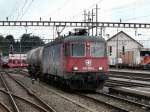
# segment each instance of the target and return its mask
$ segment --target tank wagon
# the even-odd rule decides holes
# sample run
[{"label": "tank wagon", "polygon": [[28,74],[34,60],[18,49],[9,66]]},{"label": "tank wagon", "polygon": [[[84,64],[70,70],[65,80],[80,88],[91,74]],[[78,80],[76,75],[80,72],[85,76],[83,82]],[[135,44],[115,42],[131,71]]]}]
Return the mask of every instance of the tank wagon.
[{"label": "tank wagon", "polygon": [[70,87],[70,89],[77,90],[95,90],[99,88],[102,88],[105,81],[108,77],[108,65],[106,53],[106,43],[104,39],[99,37],[93,36],[88,36],[83,33],[79,32],[80,33],[71,34],[65,37],[57,38],[54,41],[47,44],[45,46],[34,49],[28,52],[27,57],[27,61],[29,66],[28,69],[30,73],[34,73],[35,70],[36,77],[39,77],[43,79],[47,79],[50,81],[56,80],[55,81],[60,83],[63,85]]}]

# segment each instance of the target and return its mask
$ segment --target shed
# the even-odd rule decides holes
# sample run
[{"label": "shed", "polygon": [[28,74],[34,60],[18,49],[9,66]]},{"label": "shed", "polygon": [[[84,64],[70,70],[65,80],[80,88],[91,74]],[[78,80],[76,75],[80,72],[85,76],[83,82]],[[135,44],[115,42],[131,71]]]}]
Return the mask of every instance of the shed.
[{"label": "shed", "polygon": [[109,61],[109,65],[123,64],[131,66],[134,65],[138,65],[140,62],[140,51],[143,47],[143,45],[141,44],[126,33],[122,31],[120,31],[120,32],[111,37],[107,40],[107,53]]}]

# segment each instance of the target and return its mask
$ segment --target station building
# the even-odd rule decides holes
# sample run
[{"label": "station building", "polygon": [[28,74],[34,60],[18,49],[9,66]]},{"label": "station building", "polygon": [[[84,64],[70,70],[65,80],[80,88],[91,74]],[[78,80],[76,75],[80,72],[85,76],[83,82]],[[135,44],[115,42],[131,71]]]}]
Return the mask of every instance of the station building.
[{"label": "station building", "polygon": [[132,66],[140,64],[140,52],[143,47],[143,45],[138,42],[126,33],[122,31],[120,31],[120,32],[111,37],[107,40],[107,53],[109,61],[109,65],[112,65],[113,66],[117,64],[122,64],[130,66]]}]

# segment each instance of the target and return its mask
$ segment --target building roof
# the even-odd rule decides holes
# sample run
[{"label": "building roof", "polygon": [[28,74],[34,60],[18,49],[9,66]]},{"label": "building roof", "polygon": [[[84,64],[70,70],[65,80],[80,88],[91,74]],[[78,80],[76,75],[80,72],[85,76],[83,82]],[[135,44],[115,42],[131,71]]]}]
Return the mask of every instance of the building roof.
[{"label": "building roof", "polygon": [[120,31],[120,32],[114,35],[107,40],[107,42],[111,40],[118,35],[122,33],[135,42],[142,47],[144,46],[130,36],[126,33],[122,31]]}]

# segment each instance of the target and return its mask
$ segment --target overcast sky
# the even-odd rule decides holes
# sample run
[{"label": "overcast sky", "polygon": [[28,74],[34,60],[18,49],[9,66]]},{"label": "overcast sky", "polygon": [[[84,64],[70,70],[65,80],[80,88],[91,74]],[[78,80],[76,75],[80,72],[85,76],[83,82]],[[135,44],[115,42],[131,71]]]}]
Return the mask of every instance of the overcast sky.
[{"label": "overcast sky", "polygon": [[[6,20],[6,16],[7,17],[11,20],[39,20],[40,16],[43,20],[49,20],[50,16],[54,21],[64,20],[62,21],[83,21],[83,14],[84,10],[89,11],[90,11],[95,8],[96,4],[98,4],[99,9],[98,13],[99,19],[99,21],[106,21],[119,22],[121,18],[122,22],[139,22],[150,23],[150,0],[0,0],[0,20]],[[42,38],[52,38],[52,28],[44,28],[40,27],[40,28],[36,27],[32,28],[31,27],[27,28],[28,33],[33,33],[33,34],[42,36]],[[6,35],[8,34],[12,34],[17,38],[18,38],[26,31],[24,27],[1,27],[0,30],[0,34]],[[149,30],[141,29],[118,29],[118,31],[123,30],[130,34],[131,35],[135,36],[135,30],[137,31],[137,34],[141,34],[143,35],[137,39],[139,39],[144,37],[144,39],[150,39],[149,37],[150,35]],[[105,33],[112,35],[117,32],[117,29],[106,29]],[[146,31],[147,33],[144,32]]]}]

